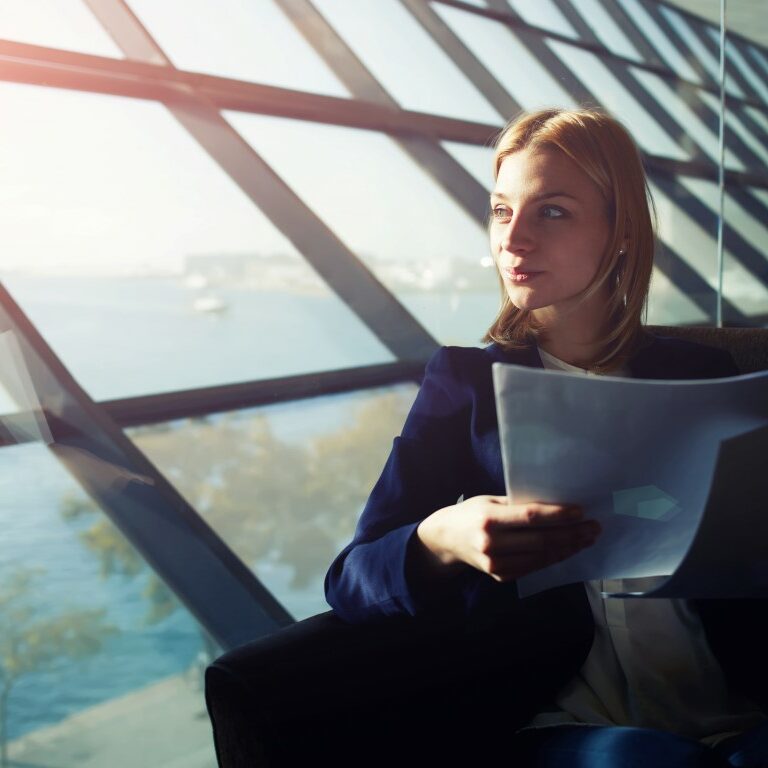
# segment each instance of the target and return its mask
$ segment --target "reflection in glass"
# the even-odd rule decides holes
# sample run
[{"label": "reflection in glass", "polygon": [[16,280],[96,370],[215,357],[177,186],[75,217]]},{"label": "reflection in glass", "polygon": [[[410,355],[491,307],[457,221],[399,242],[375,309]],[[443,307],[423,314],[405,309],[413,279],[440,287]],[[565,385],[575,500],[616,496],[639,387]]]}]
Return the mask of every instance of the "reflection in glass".
[{"label": "reflection in glass", "polygon": [[[671,231],[679,253],[702,275],[713,288],[717,288],[716,247],[717,241],[716,231],[706,231],[699,222],[695,212],[688,212],[678,203],[673,203],[657,189],[653,189],[660,212],[664,210],[666,224],[662,231],[664,237]],[[726,232],[723,279],[725,297],[744,315],[765,314],[768,309],[768,287],[759,281],[739,258],[740,248],[730,241]],[[768,240],[768,231],[765,226],[736,202],[732,195],[726,192],[725,204],[727,225],[755,250],[765,254],[765,244]],[[716,183],[690,177],[678,177],[679,182],[686,191],[713,213],[713,221],[719,210],[719,195]]]},{"label": "reflection in glass", "polygon": [[522,44],[517,33],[499,22],[437,3],[432,7],[463,41],[474,54],[489,70],[514,99],[525,109],[534,109],[554,105],[569,107],[577,106],[575,101],[559,83]]},{"label": "reflection in glass", "polygon": [[510,4],[519,15],[529,24],[569,37],[578,38],[578,34],[552,0],[538,0],[534,3],[523,0],[509,0]]},{"label": "reflection in glass", "polygon": [[[692,294],[688,286],[681,287],[688,296],[698,307],[698,314],[705,310],[713,319],[715,310],[715,293],[717,289],[716,228],[707,229],[697,218],[695,209],[689,203],[684,190],[678,192],[673,196],[665,191],[651,178],[650,185],[658,216],[658,236],[660,241],[674,252],[710,287],[712,291],[696,295]],[[694,318],[684,316],[676,322],[681,323],[691,322]],[[687,302],[679,308],[685,309],[691,305]]]},{"label": "reflection in glass", "polygon": [[489,250],[485,230],[389,137],[368,131],[306,123],[301,121],[230,112],[225,116],[300,197],[375,274],[437,339],[446,344],[477,344],[497,311],[498,287],[495,277],[482,263]]},{"label": "reflection in glass", "polygon": [[768,77],[768,56],[759,48],[755,45],[749,44],[745,46],[755,62],[762,67],[763,76]]},{"label": "reflection in glass", "polygon": [[394,436],[398,434],[417,391],[414,383],[259,408],[192,421],[172,423],[130,430],[131,437],[168,478],[297,620],[329,609],[324,599],[323,579],[333,557],[351,540],[359,514],[384,465]]},{"label": "reflection in glass", "polygon": [[606,48],[616,54],[639,61],[644,59],[627,36],[622,28],[606,10],[601,0],[571,0],[571,3],[579,13],[586,24],[590,26],[593,31]]},{"label": "reflection in glass", "polygon": [[[716,55],[710,52],[697,35],[693,28],[693,22],[686,18],[675,10],[660,3],[659,7],[660,12],[664,15],[671,26],[689,48],[694,58],[705,68],[713,83],[719,83],[719,62]],[[745,94],[740,87],[732,81],[726,81],[726,90],[733,95],[743,98]],[[705,21],[697,25],[701,28],[706,26]]]},{"label": "reflection in glass", "polygon": [[107,57],[122,58],[123,54],[82,0],[3,0],[0,12],[0,39],[74,51]]},{"label": "reflection in glass", "polygon": [[358,1],[352,13],[348,5],[332,0],[314,0],[314,4],[318,8],[369,70],[395,100],[406,109],[493,124],[499,124],[501,117],[469,81],[461,71],[398,0],[368,0],[364,3]]},{"label": "reflection in glass", "polygon": [[601,104],[625,121],[627,125],[632,127],[632,132],[642,149],[650,153],[665,155],[678,159],[689,159],[689,154],[685,146],[685,136],[675,137],[682,147],[660,127],[658,123],[638,102],[636,97],[626,89],[600,58],[589,52],[551,39],[547,44],[565,64],[595,95]]},{"label": "reflection in glass", "polygon": [[[157,103],[3,83],[0,87],[0,163],[3,169],[4,200],[0,210],[3,244],[0,277],[70,370],[95,399],[105,399],[390,361],[391,354],[322,281],[291,244],[167,112]],[[50,129],[50,115],[56,115],[56,131]]]},{"label": "reflection in glass", "polygon": [[0,682],[10,694],[7,702],[8,750],[13,764],[71,767],[112,765],[128,758],[132,765],[185,765],[216,766],[205,713],[201,673],[205,664],[217,650],[101,512],[94,512],[91,503],[43,444],[26,444],[1,449],[5,480],[0,500],[3,543],[0,555]]},{"label": "reflection in glass", "polygon": [[[719,146],[717,122],[711,130],[696,112],[669,84],[666,80],[648,71],[632,68],[631,73],[651,95],[660,107],[666,110],[685,131],[710,158],[714,163],[719,164]],[[725,162],[727,166],[739,170],[743,170],[745,166],[737,156],[730,150],[726,148],[725,155]]]},{"label": "reflection in glass", "polygon": [[490,192],[493,185],[493,162],[494,150],[490,147],[472,145],[455,142],[443,141],[442,145],[480,184]]},{"label": "reflection in glass", "polygon": [[[764,78],[759,77],[755,68],[746,60],[733,40],[726,40],[726,54],[728,66],[735,68],[749,84],[753,88],[759,99],[768,104],[768,87]],[[710,36],[719,48],[720,39],[718,30],[712,27],[708,27],[708,31]]]},{"label": "reflection in glass", "polygon": [[702,79],[688,61],[660,28],[656,22],[643,6],[640,0],[617,0],[627,14],[628,18],[632,20],[637,31],[648,40],[671,70],[678,76],[695,83],[701,83]]},{"label": "reflection in glass", "polygon": [[743,108],[746,112],[754,121],[760,125],[764,132],[764,133],[768,135],[768,114],[763,110],[747,105],[746,104]]},{"label": "reflection in glass", "polygon": [[273,1],[245,2],[241,0],[162,0],[129,0],[129,5],[176,66],[182,69],[346,98],[349,94],[345,87]]},{"label": "reflection in glass", "polygon": [[678,325],[693,324],[706,325],[711,323],[711,317],[705,312],[687,295],[682,291],[658,268],[654,268],[651,283],[648,301],[647,323],[651,325]]},{"label": "reflection in glass", "polygon": [[[726,102],[726,111],[725,115],[726,125],[726,144],[728,140],[728,133],[732,131],[764,164],[768,162],[768,148],[765,142],[759,140],[753,131],[747,128],[738,113],[742,111],[743,107],[736,110],[733,105]],[[712,93],[701,91],[700,96],[713,112],[719,113],[720,107],[719,97]],[[753,172],[759,169],[751,168]]]}]

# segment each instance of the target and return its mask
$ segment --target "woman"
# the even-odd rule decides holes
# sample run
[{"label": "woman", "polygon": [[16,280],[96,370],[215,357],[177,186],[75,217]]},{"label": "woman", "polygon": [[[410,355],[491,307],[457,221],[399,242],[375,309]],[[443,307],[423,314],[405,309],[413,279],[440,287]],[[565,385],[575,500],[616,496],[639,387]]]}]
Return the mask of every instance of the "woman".
[{"label": "woman", "polygon": [[[495,148],[495,187],[491,197],[490,243],[502,284],[502,308],[484,340],[486,348],[443,347],[430,359],[419,394],[364,510],[353,541],[337,556],[326,577],[327,601],[348,621],[371,621],[396,614],[460,616],[470,623],[516,602],[515,579],[589,547],[600,534],[599,525],[568,503],[509,504],[505,495],[490,367],[496,361],[580,372],[646,378],[710,378],[737,374],[733,360],[721,351],[674,339],[651,337],[641,326],[652,268],[653,233],[648,191],[639,153],[629,134],[617,121],[598,110],[549,110],[523,115],[503,130]],[[768,648],[760,622],[760,601],[602,600],[600,581],[545,592],[536,616],[561,620],[562,654],[570,659],[566,674],[538,682],[550,694],[546,706],[536,708],[510,743],[509,755],[522,765],[617,766],[768,765],[768,679],[763,647]]]}]

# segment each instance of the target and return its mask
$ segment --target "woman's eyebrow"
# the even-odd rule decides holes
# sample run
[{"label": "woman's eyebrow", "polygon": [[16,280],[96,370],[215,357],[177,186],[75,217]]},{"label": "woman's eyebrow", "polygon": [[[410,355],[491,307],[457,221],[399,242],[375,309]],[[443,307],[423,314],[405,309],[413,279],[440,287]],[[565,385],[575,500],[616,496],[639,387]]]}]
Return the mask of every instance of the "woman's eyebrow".
[{"label": "woman's eyebrow", "polygon": [[[537,202],[546,199],[556,197],[567,197],[577,201],[580,199],[573,194],[563,191],[546,191],[532,198],[532,202]],[[491,193],[490,197],[508,201],[511,199],[502,192],[493,190]]]}]

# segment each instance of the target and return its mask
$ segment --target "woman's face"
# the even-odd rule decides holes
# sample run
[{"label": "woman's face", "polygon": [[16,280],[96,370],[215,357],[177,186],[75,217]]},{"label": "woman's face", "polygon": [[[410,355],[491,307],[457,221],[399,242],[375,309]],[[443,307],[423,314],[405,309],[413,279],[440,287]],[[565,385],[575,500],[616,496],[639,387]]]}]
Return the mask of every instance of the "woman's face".
[{"label": "woman's face", "polygon": [[[605,202],[596,184],[569,158],[557,149],[540,149],[518,151],[503,160],[491,198],[492,218],[490,233],[491,248],[510,300],[518,308],[532,311],[547,308],[542,316],[554,311],[560,316],[576,305],[575,297],[591,284],[610,236],[610,227]],[[596,295],[598,301],[605,299]]]}]

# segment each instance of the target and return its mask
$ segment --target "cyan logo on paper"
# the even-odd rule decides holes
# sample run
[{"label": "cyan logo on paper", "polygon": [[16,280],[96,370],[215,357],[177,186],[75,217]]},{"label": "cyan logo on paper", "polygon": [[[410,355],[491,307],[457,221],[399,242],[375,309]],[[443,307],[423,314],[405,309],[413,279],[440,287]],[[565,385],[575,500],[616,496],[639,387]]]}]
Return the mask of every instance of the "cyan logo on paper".
[{"label": "cyan logo on paper", "polygon": [[681,509],[679,501],[655,486],[651,485],[613,492],[613,508],[615,514],[665,521],[669,520],[679,513]]}]

